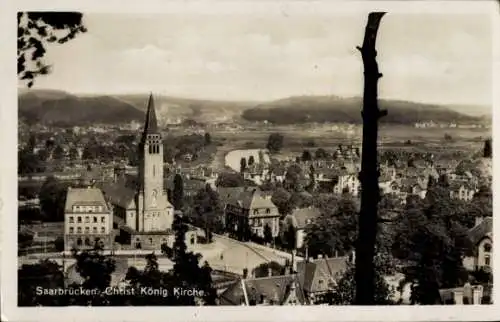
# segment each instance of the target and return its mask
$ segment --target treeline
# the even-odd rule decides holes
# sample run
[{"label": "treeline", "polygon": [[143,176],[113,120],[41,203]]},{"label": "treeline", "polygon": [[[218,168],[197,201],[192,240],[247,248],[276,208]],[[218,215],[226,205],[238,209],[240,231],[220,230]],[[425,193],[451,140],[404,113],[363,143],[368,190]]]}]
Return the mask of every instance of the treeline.
[{"label": "treeline", "polygon": [[[254,108],[245,110],[242,114],[243,119],[250,121],[267,121],[271,123],[280,125],[310,123],[340,123],[361,124],[362,121],[360,113],[362,102],[360,98],[351,98],[347,99],[327,97],[302,97],[282,100],[260,105]],[[424,122],[428,121],[441,122],[479,122],[479,119],[456,112],[440,106],[400,101],[396,101],[380,100],[381,109],[386,109],[391,112],[380,121],[384,123],[405,124],[413,124],[416,122]]]}]

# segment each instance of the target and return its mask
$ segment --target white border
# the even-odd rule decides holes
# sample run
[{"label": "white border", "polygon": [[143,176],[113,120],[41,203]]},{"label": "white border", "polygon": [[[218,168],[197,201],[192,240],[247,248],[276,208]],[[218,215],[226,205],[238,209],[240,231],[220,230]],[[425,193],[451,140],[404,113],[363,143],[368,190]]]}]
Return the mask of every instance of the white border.
[{"label": "white border", "polygon": [[[494,24],[494,56],[493,85],[494,107],[499,108],[500,47],[498,43],[500,22],[500,5],[495,1],[427,1],[423,2],[413,1],[364,1],[277,1],[265,0],[224,2],[215,0],[194,1],[126,0],[81,0],[21,1],[9,0],[0,11],[0,62],[0,145],[3,156],[0,168],[0,211],[3,220],[0,226],[1,240],[1,307],[2,321],[81,321],[85,320],[134,321],[145,318],[149,320],[212,321],[320,321],[330,320],[351,321],[392,321],[441,320],[482,321],[493,320],[500,316],[500,298],[494,296],[495,305],[488,306],[440,306],[426,307],[422,306],[360,307],[239,307],[164,307],[76,308],[17,308],[17,254],[16,249],[17,201],[17,82],[15,62],[16,30],[16,11],[29,10],[66,10],[90,12],[137,13],[159,12],[183,14],[193,13],[210,14],[220,13],[237,14],[249,13],[264,14],[279,14],[294,13],[323,15],[382,10],[394,13],[490,13]],[[496,180],[499,168],[495,161],[493,186],[495,192],[500,190],[500,180]],[[500,113],[494,109],[493,118],[495,124],[500,124]],[[495,270],[494,294],[498,294],[498,275]],[[500,140],[494,140],[494,156],[500,149]],[[499,267],[499,256],[494,256],[494,266]],[[499,223],[494,219],[494,230],[498,231]],[[497,137],[498,127],[493,127],[493,136]],[[497,199],[494,194],[494,209],[497,209]]]}]

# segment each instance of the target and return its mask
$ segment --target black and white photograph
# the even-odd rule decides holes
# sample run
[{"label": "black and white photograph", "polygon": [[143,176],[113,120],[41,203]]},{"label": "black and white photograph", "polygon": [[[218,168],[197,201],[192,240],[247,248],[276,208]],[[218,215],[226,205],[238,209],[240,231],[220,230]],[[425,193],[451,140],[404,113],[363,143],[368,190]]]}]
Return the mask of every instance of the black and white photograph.
[{"label": "black and white photograph", "polygon": [[[11,94],[18,107],[3,111],[17,116],[16,132],[1,134],[18,152],[1,172],[17,172],[17,182],[2,182],[2,214],[10,218],[3,227],[13,239],[2,243],[3,262],[16,267],[16,274],[7,277],[17,293],[6,293],[19,308],[45,307],[296,306],[318,307],[363,306],[400,307],[474,305],[477,312],[493,307],[493,124],[496,17],[500,17],[500,3],[489,0],[463,10],[436,9],[416,11],[359,3],[348,10],[322,3],[261,1],[255,10],[243,10],[221,2],[197,7],[196,2],[185,1],[178,10],[46,10],[24,8],[9,14],[17,16],[17,67],[16,92]],[[6,248],[12,248],[13,258],[5,258]],[[5,187],[16,200],[7,200]]]}]

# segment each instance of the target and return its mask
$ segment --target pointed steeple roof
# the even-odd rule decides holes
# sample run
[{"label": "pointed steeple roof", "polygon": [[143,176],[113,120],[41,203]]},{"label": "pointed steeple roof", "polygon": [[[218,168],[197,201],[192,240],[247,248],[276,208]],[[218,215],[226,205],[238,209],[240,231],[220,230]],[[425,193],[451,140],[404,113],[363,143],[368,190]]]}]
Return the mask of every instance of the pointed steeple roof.
[{"label": "pointed steeple roof", "polygon": [[143,135],[144,136],[148,134],[154,134],[158,133],[158,127],[156,114],[155,110],[153,94],[151,93],[149,97],[145,123]]}]

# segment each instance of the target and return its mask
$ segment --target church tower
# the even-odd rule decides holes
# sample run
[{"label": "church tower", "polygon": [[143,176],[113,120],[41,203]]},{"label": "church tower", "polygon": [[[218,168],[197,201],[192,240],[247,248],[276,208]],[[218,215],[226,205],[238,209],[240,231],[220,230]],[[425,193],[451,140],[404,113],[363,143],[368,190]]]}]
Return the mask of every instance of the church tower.
[{"label": "church tower", "polygon": [[159,130],[154,103],[153,95],[151,94],[148,101],[144,130],[139,145],[139,151],[140,160],[138,172],[139,172],[139,186],[137,207],[138,213],[138,230],[146,232],[151,231],[165,230],[171,228],[171,223],[173,219],[173,209],[167,198],[166,192],[164,188],[163,151],[163,144],[161,134]]}]

